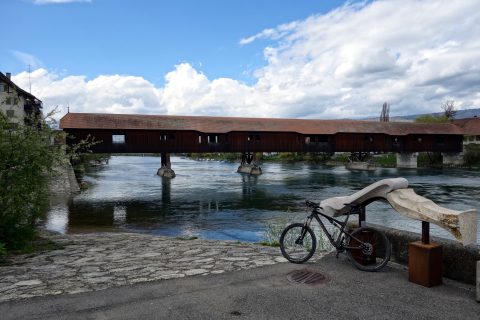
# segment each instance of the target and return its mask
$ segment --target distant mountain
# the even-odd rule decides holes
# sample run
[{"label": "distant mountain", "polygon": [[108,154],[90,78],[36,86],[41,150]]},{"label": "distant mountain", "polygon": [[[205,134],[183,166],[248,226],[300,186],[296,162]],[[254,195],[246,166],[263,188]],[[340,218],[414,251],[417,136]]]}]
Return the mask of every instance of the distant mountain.
[{"label": "distant mountain", "polygon": [[[460,119],[476,117],[480,117],[480,108],[475,108],[477,109],[457,110],[456,112],[455,119]],[[416,118],[426,114],[414,114],[416,115],[396,116],[392,116],[390,117],[390,121],[414,121]],[[443,112],[439,112],[435,113],[429,113],[432,115],[438,116],[443,114]]]}]

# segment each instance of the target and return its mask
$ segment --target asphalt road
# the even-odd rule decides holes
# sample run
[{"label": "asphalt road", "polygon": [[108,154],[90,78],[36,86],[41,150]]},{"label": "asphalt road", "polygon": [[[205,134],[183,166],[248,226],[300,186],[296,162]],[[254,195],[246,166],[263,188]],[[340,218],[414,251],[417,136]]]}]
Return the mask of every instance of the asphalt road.
[{"label": "asphalt road", "polygon": [[[73,295],[54,296],[0,303],[0,319],[170,319],[322,319],[471,319],[480,320],[480,304],[475,301],[474,287],[449,281],[444,285],[432,288],[427,288],[408,282],[406,271],[401,268],[388,266],[378,273],[368,273],[356,270],[344,257],[337,260],[330,255],[317,262],[303,265],[296,265],[288,263],[218,275],[194,276],[172,280],[167,280]],[[320,272],[328,277],[328,282],[314,286],[289,282],[286,277],[289,272],[305,268]]]}]

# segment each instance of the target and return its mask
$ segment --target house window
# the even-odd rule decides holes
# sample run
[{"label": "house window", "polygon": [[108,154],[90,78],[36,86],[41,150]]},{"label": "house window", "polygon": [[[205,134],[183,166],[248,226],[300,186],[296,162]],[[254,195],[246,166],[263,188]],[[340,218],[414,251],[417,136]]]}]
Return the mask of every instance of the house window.
[{"label": "house window", "polygon": [[5,101],[5,104],[8,105],[12,105],[12,97],[7,97]]},{"label": "house window", "polygon": [[15,111],[13,110],[8,110],[7,109],[6,114],[8,118],[12,118],[15,117]]},{"label": "house window", "polygon": [[115,144],[124,144],[125,142],[125,135],[112,135],[112,143]]},{"label": "house window", "polygon": [[13,105],[18,105],[19,101],[20,100],[16,97],[14,98],[13,99]]},{"label": "house window", "polygon": [[7,90],[6,86],[8,85],[1,83],[0,84],[0,92],[6,92]]}]

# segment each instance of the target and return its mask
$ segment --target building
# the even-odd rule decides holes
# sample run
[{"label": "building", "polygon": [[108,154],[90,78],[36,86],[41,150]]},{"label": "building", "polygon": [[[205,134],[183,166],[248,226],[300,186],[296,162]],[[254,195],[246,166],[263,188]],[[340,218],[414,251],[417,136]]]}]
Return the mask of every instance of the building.
[{"label": "building", "polygon": [[480,118],[476,117],[454,120],[454,122],[453,123],[461,128],[464,134],[464,145],[473,144],[480,144]]},{"label": "building", "polygon": [[40,116],[42,111],[42,101],[38,99],[30,93],[24,90],[12,82],[10,73],[4,74],[0,72],[0,112],[7,117],[9,123],[19,124],[23,124],[32,117]]}]

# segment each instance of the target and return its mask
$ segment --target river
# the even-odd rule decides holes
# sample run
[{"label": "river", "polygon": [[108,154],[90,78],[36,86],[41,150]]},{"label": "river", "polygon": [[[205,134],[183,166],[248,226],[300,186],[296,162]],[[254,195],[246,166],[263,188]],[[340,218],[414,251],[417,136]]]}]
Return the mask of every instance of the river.
[{"label": "river", "polygon": [[[480,172],[461,169],[410,169],[380,168],[373,172],[350,172],[343,167],[300,163],[261,163],[263,174],[257,177],[235,173],[239,163],[215,161],[198,161],[172,156],[172,167],[178,176],[171,180],[163,179],[155,175],[161,159],[151,156],[113,156],[107,165],[90,168],[83,178],[91,187],[66,201],[53,200],[44,222],[47,229],[64,233],[79,233],[105,231],[130,231],[158,235],[233,240],[253,242],[262,240],[266,231],[293,221],[303,221],[307,211],[304,203],[306,199],[318,201],[329,197],[348,195],[378,180],[386,178],[401,177],[408,179],[410,187],[419,194],[434,201],[441,206],[457,210],[475,208],[480,212]],[[399,229],[421,232],[421,223],[404,217],[395,212],[387,203],[375,202],[367,207],[366,221]],[[452,239],[449,233],[432,224],[431,234]],[[480,225],[478,229],[480,240]]]}]

